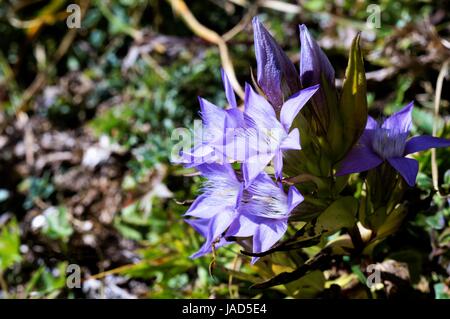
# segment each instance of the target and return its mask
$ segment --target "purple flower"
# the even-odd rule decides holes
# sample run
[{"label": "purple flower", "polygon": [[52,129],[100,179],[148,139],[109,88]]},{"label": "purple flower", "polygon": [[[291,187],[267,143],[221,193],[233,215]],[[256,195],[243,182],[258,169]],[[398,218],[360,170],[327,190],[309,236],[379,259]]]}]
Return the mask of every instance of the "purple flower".
[{"label": "purple flower", "polygon": [[285,98],[300,90],[299,75],[294,65],[275,40],[260,22],[258,18],[254,16],[253,21],[255,52],[257,63],[257,82],[267,97],[270,103],[278,110],[281,106]]},{"label": "purple flower", "polygon": [[231,108],[226,110],[219,107],[202,98],[199,98],[203,126],[200,131],[195,132],[195,136],[194,147],[189,151],[183,151],[181,155],[181,161],[189,166],[199,165],[204,163],[221,162],[225,161],[224,154],[224,145],[230,133],[233,133],[228,129],[241,127],[243,124],[243,113],[237,107],[236,98],[225,71],[221,70],[223,83],[228,102]]},{"label": "purple flower", "polygon": [[431,148],[450,147],[450,140],[428,136],[418,136],[408,139],[412,120],[413,101],[401,110],[389,117],[380,125],[375,120],[369,116],[365,130],[356,146],[352,149],[343,161],[339,170],[336,175],[339,176],[369,170],[376,167],[387,160],[394,169],[396,169],[410,186],[414,186],[418,170],[418,164],[417,160],[404,157],[410,154]]},{"label": "purple flower", "polygon": [[255,178],[261,173],[272,159],[274,162],[275,174],[276,178],[281,178],[283,164],[282,155],[283,151],[292,149],[297,151],[301,149],[300,143],[299,130],[296,128],[290,131],[292,123],[299,112],[302,108],[318,89],[318,85],[313,86],[300,91],[292,96],[282,105],[279,120],[274,110],[265,98],[255,92],[250,85],[246,84],[245,93],[245,109],[244,113],[245,129],[245,143],[238,142],[238,147],[249,147],[246,151],[243,167],[243,173],[246,187],[250,185]]},{"label": "purple flower", "polygon": [[220,165],[215,163],[211,164],[203,164],[196,167],[201,173],[207,179],[203,185],[203,193],[194,201],[189,209],[184,215],[197,218],[185,220],[204,237],[206,241],[199,251],[190,257],[195,258],[211,252],[213,246],[218,247],[227,243],[223,238],[222,234],[224,233],[236,217],[238,213],[238,208],[243,189],[242,184],[237,178],[233,169],[229,164]]},{"label": "purple flower", "polygon": [[[290,187],[287,196],[280,185],[276,185],[268,175],[263,171],[244,192],[242,198],[242,203],[239,208],[239,213],[227,232],[225,237],[253,237],[253,252],[258,253],[266,251],[272,247],[283,236],[287,229],[287,224],[290,214],[295,207],[303,201],[303,197],[294,186]],[[258,258],[253,257],[252,262],[253,264]]]},{"label": "purple flower", "polygon": [[[307,87],[313,85],[322,83],[322,79],[326,80],[329,88],[334,90],[335,86],[335,72],[330,62],[324,52],[320,48],[317,43],[311,35],[305,25],[299,26],[300,32],[301,51],[300,52],[300,80],[302,87]],[[323,85],[312,99],[314,106],[314,110],[321,122],[328,123],[329,117],[325,92],[325,88]]]},{"label": "purple flower", "polygon": [[[193,203],[185,215],[194,218],[185,220],[206,239],[201,249],[190,257],[195,258],[199,257],[212,251],[212,247],[216,248],[231,243],[227,238],[244,238],[253,237],[253,253],[263,252],[271,248],[286,232],[288,219],[293,209],[303,201],[303,197],[294,186],[290,187],[287,196],[281,185],[276,185],[266,173],[261,173],[245,191],[242,184],[229,164],[221,165],[215,164],[204,164],[197,167],[207,179],[203,186],[203,193]],[[253,258],[252,262],[256,262],[257,258]]]}]

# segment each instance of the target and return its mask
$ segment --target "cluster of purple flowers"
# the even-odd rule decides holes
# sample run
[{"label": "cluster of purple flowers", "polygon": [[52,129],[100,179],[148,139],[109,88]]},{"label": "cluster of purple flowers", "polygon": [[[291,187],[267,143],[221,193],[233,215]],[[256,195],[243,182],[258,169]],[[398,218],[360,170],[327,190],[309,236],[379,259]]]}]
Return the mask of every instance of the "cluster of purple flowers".
[{"label": "cluster of purple flowers", "polygon": [[[191,150],[183,150],[181,154],[182,164],[197,168],[205,179],[201,195],[195,200],[184,216],[190,217],[185,220],[207,240],[192,257],[198,257],[210,252],[215,248],[228,244],[237,238],[252,239],[252,249],[254,253],[265,252],[277,243],[287,230],[288,220],[293,210],[304,198],[294,185],[285,190],[281,182],[283,175],[283,155],[286,150],[301,150],[299,129],[290,127],[300,111],[309,101],[313,106],[314,114],[325,123],[329,122],[325,92],[318,84],[325,80],[328,87],[334,88],[335,77],[334,70],[326,56],[304,26],[300,26],[301,51],[299,72],[258,19],[254,18],[253,22],[257,70],[258,93],[247,83],[245,87],[244,110],[238,108],[235,95],[226,75],[222,70],[222,78],[229,107],[225,110],[200,97],[202,131]],[[410,128],[412,103],[405,108],[390,117],[381,125],[369,117],[366,128],[360,139],[342,163],[336,175],[343,175],[372,169],[386,160],[403,176],[409,185],[414,185],[418,167],[417,161],[404,157],[409,154],[432,147],[450,146],[449,141],[432,137],[417,137],[407,140]],[[271,162],[274,170],[274,179],[264,171]],[[240,163],[240,169],[236,171],[230,163]]]}]

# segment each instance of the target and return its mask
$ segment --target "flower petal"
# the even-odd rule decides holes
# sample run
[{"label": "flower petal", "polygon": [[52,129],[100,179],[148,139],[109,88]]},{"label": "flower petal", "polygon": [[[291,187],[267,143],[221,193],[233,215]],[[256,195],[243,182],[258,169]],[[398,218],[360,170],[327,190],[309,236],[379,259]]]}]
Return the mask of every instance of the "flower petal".
[{"label": "flower petal", "polygon": [[[212,252],[212,246],[206,247],[208,246],[203,245],[200,250],[190,256],[191,259],[195,259],[203,256]],[[219,242],[214,245],[215,246],[215,250],[226,245],[232,244],[234,242],[228,241],[224,238],[220,238]]]},{"label": "flower petal", "polygon": [[384,161],[377,155],[367,146],[363,144],[357,144],[347,155],[345,159],[341,162],[340,167],[336,175],[337,176],[347,175],[348,174],[365,171],[373,168],[379,165]]},{"label": "flower petal", "polygon": [[210,146],[206,144],[195,145],[190,151],[182,151],[180,155],[181,157],[181,162],[185,164],[186,167],[195,167],[196,165],[200,165],[206,163],[214,163],[217,158],[217,154],[215,154],[214,149]]},{"label": "flower petal", "polygon": [[219,131],[223,131],[225,126],[226,114],[225,110],[224,110],[204,99],[199,97],[200,109],[201,109],[200,114],[202,118],[203,125],[207,127],[212,127]]},{"label": "flower petal", "polygon": [[414,159],[406,158],[392,158],[388,159],[388,161],[403,177],[409,186],[414,186],[416,182],[416,179],[418,171],[418,161]]},{"label": "flower petal", "polygon": [[406,133],[410,131],[411,126],[412,122],[412,113],[414,102],[412,101],[407,105],[397,112],[393,114],[386,119],[382,125],[382,128],[394,130],[398,132]]},{"label": "flower petal", "polygon": [[244,114],[246,122],[249,127],[268,129],[278,128],[280,125],[276,117],[275,112],[273,108],[265,98],[255,92],[251,86],[246,82],[245,89],[245,110]]},{"label": "flower petal", "polygon": [[239,128],[244,127],[244,115],[242,111],[237,108],[234,108],[226,110],[226,115],[227,113],[225,128]]},{"label": "flower petal", "polygon": [[195,258],[200,256],[210,251],[213,244],[225,231],[230,225],[234,217],[234,209],[228,209],[218,214],[207,220],[208,222],[207,226],[205,226],[206,221],[202,220],[187,222],[195,228],[193,229],[198,229],[201,235],[206,238],[206,241],[197,253],[191,256],[191,258]]},{"label": "flower petal", "polygon": [[298,92],[294,95],[289,98],[283,105],[281,109],[280,116],[280,121],[283,125],[287,133],[291,126],[293,121],[300,111],[309,100],[317,91],[319,88],[319,84],[313,86],[309,87]]},{"label": "flower petal", "polygon": [[286,92],[288,96],[300,89],[299,79],[297,71],[294,65],[269,33],[260,22],[256,16],[252,21],[254,33],[255,52],[257,63],[257,82],[274,107],[278,107],[282,105],[285,94],[282,89],[286,89],[291,92]]},{"label": "flower petal", "polygon": [[432,148],[450,147],[450,140],[436,137],[423,135],[424,136],[419,136],[413,137],[407,141],[405,149],[405,155],[414,153]]},{"label": "flower petal", "polygon": [[237,180],[234,169],[232,167],[229,163],[220,164],[216,163],[213,163],[209,164],[203,164],[196,167],[201,173],[201,174],[209,179],[212,179],[218,175],[221,175],[226,177],[235,181],[237,181]]},{"label": "flower petal", "polygon": [[260,218],[242,213],[236,218],[235,218],[227,232],[225,237],[251,237],[256,231],[260,222]]},{"label": "flower petal", "polygon": [[298,128],[294,128],[285,139],[281,142],[280,147],[281,150],[301,150],[300,139],[299,131]]},{"label": "flower petal", "polygon": [[281,179],[282,177],[283,159],[281,150],[277,150],[274,157],[273,158],[273,162],[275,173],[275,178],[277,179]]},{"label": "flower petal", "polygon": [[[277,243],[287,230],[287,218],[282,220],[269,220],[261,223],[255,233],[253,237],[253,252],[258,253],[263,252],[268,250],[276,243]],[[254,256],[252,259],[252,265],[260,258]]]},{"label": "flower petal", "polygon": [[270,154],[264,153],[266,154],[261,154],[255,155],[251,157],[242,165],[242,169],[244,178],[244,183],[246,189],[262,171],[263,172],[265,168],[272,159],[275,154]]},{"label": "flower petal", "polygon": [[188,216],[206,219],[212,218],[213,216],[217,214],[217,211],[211,209],[211,206],[207,195],[202,194],[195,199],[188,210],[183,216]]},{"label": "flower petal", "polygon": [[221,74],[224,87],[227,100],[229,104],[232,108],[237,108],[237,104],[235,94],[232,87],[227,75],[223,69],[221,69]]},{"label": "flower petal", "polygon": [[291,186],[289,189],[288,193],[288,197],[289,213],[297,206],[302,202],[303,202],[304,198],[303,196],[298,190],[295,186]]},{"label": "flower petal", "polygon": [[368,129],[376,129],[378,127],[378,123],[377,122],[374,118],[369,115],[368,116],[367,121],[365,129],[367,130]]}]

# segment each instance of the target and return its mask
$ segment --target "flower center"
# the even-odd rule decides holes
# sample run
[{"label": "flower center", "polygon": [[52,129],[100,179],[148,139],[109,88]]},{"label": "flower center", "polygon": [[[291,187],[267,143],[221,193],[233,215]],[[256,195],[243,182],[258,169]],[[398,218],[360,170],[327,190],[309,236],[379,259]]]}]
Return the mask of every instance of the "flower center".
[{"label": "flower center", "polygon": [[226,176],[217,175],[214,179],[206,180],[203,185],[204,193],[208,194],[207,201],[210,202],[211,207],[223,206],[235,206],[238,194],[240,187],[240,183],[229,178]]},{"label": "flower center", "polygon": [[287,217],[288,211],[287,196],[277,187],[273,185],[267,185],[261,184],[259,185],[251,185],[248,193],[246,193],[244,199],[243,210],[256,216],[274,219],[281,219]]},{"label": "flower center", "polygon": [[374,132],[372,143],[373,150],[381,157],[385,159],[396,157],[403,157],[408,133],[396,132],[395,130],[380,128],[376,128]]}]

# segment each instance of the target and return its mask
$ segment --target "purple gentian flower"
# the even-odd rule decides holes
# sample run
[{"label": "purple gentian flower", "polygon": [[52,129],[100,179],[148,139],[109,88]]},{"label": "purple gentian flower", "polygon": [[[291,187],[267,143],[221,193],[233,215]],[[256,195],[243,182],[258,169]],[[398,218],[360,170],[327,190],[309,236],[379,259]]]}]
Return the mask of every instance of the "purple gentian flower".
[{"label": "purple gentian flower", "polygon": [[227,243],[223,238],[222,234],[226,231],[238,214],[238,209],[243,190],[242,183],[238,180],[232,167],[228,164],[221,165],[216,163],[211,164],[203,164],[196,167],[207,180],[203,184],[203,192],[192,204],[189,209],[184,215],[197,218],[185,220],[207,240],[199,251],[190,257],[195,258],[211,252],[213,246],[218,247]]},{"label": "purple gentian flower", "polygon": [[299,75],[294,65],[275,40],[260,22],[258,17],[254,17],[252,22],[253,24],[255,52],[257,63],[257,80],[258,84],[265,94],[272,105],[278,110],[283,103],[285,97],[289,96],[300,90]]},{"label": "purple gentian flower", "polygon": [[[305,25],[300,25],[300,40],[301,44],[300,57],[300,80],[302,87],[307,87],[313,85],[322,83],[322,77],[326,80],[329,88],[334,90],[335,86],[335,72],[330,62],[325,54],[311,35]],[[329,117],[326,96],[324,91],[325,87],[321,87],[318,93],[311,98],[314,105],[314,109],[320,119],[328,123]]]},{"label": "purple gentian flower", "polygon": [[[207,240],[202,246],[191,258],[196,258],[211,252],[213,248],[218,248],[231,242],[226,238],[242,238],[253,237],[253,253],[268,251],[286,232],[288,219],[293,209],[305,199],[293,185],[289,189],[288,194],[285,193],[281,184],[277,185],[265,172],[259,174],[248,188],[244,190],[243,185],[229,164],[222,165],[214,163],[212,164],[203,164],[196,167],[206,179],[203,188],[203,193],[193,203],[185,215],[193,218],[185,220]],[[255,263],[258,258],[253,258],[251,262]]]},{"label": "purple gentian flower", "polygon": [[[224,237],[253,237],[253,252],[258,253],[266,251],[272,247],[283,236],[287,229],[288,218],[295,207],[302,202],[304,198],[294,186],[290,187],[287,196],[281,185],[276,185],[268,175],[264,172],[259,174],[252,184],[245,190],[242,198],[242,202],[239,208],[239,213]],[[253,264],[258,258],[253,257],[252,262]]]},{"label": "purple gentian flower", "polygon": [[375,120],[369,116],[365,130],[360,139],[343,161],[336,175],[339,176],[369,170],[376,167],[387,160],[393,168],[396,169],[405,180],[409,186],[414,186],[418,171],[418,164],[417,160],[405,157],[406,155],[431,148],[450,147],[450,140],[428,136],[418,136],[408,139],[412,120],[413,101],[411,103],[389,117],[380,125]]},{"label": "purple gentian flower", "polygon": [[300,91],[292,96],[282,105],[279,120],[273,108],[265,98],[255,92],[249,84],[246,84],[245,93],[245,109],[244,113],[245,129],[245,143],[238,143],[240,147],[248,147],[248,152],[246,148],[245,160],[243,164],[243,173],[246,187],[250,185],[255,178],[261,173],[272,159],[274,162],[275,174],[276,178],[281,178],[283,165],[282,156],[283,151],[290,150],[301,150],[300,141],[299,130],[296,128],[290,131],[292,123],[299,112],[302,108],[318,89],[319,85],[313,86]]},{"label": "purple gentian flower", "polygon": [[227,139],[233,139],[228,135],[232,133],[231,128],[237,128],[243,126],[243,113],[238,109],[235,95],[231,85],[225,72],[221,69],[222,78],[227,100],[231,108],[229,109],[223,109],[202,98],[199,98],[201,116],[203,125],[201,132],[195,132],[195,136],[194,147],[189,151],[183,151],[181,154],[181,162],[190,167],[206,163],[217,162],[224,162],[224,150]]}]

